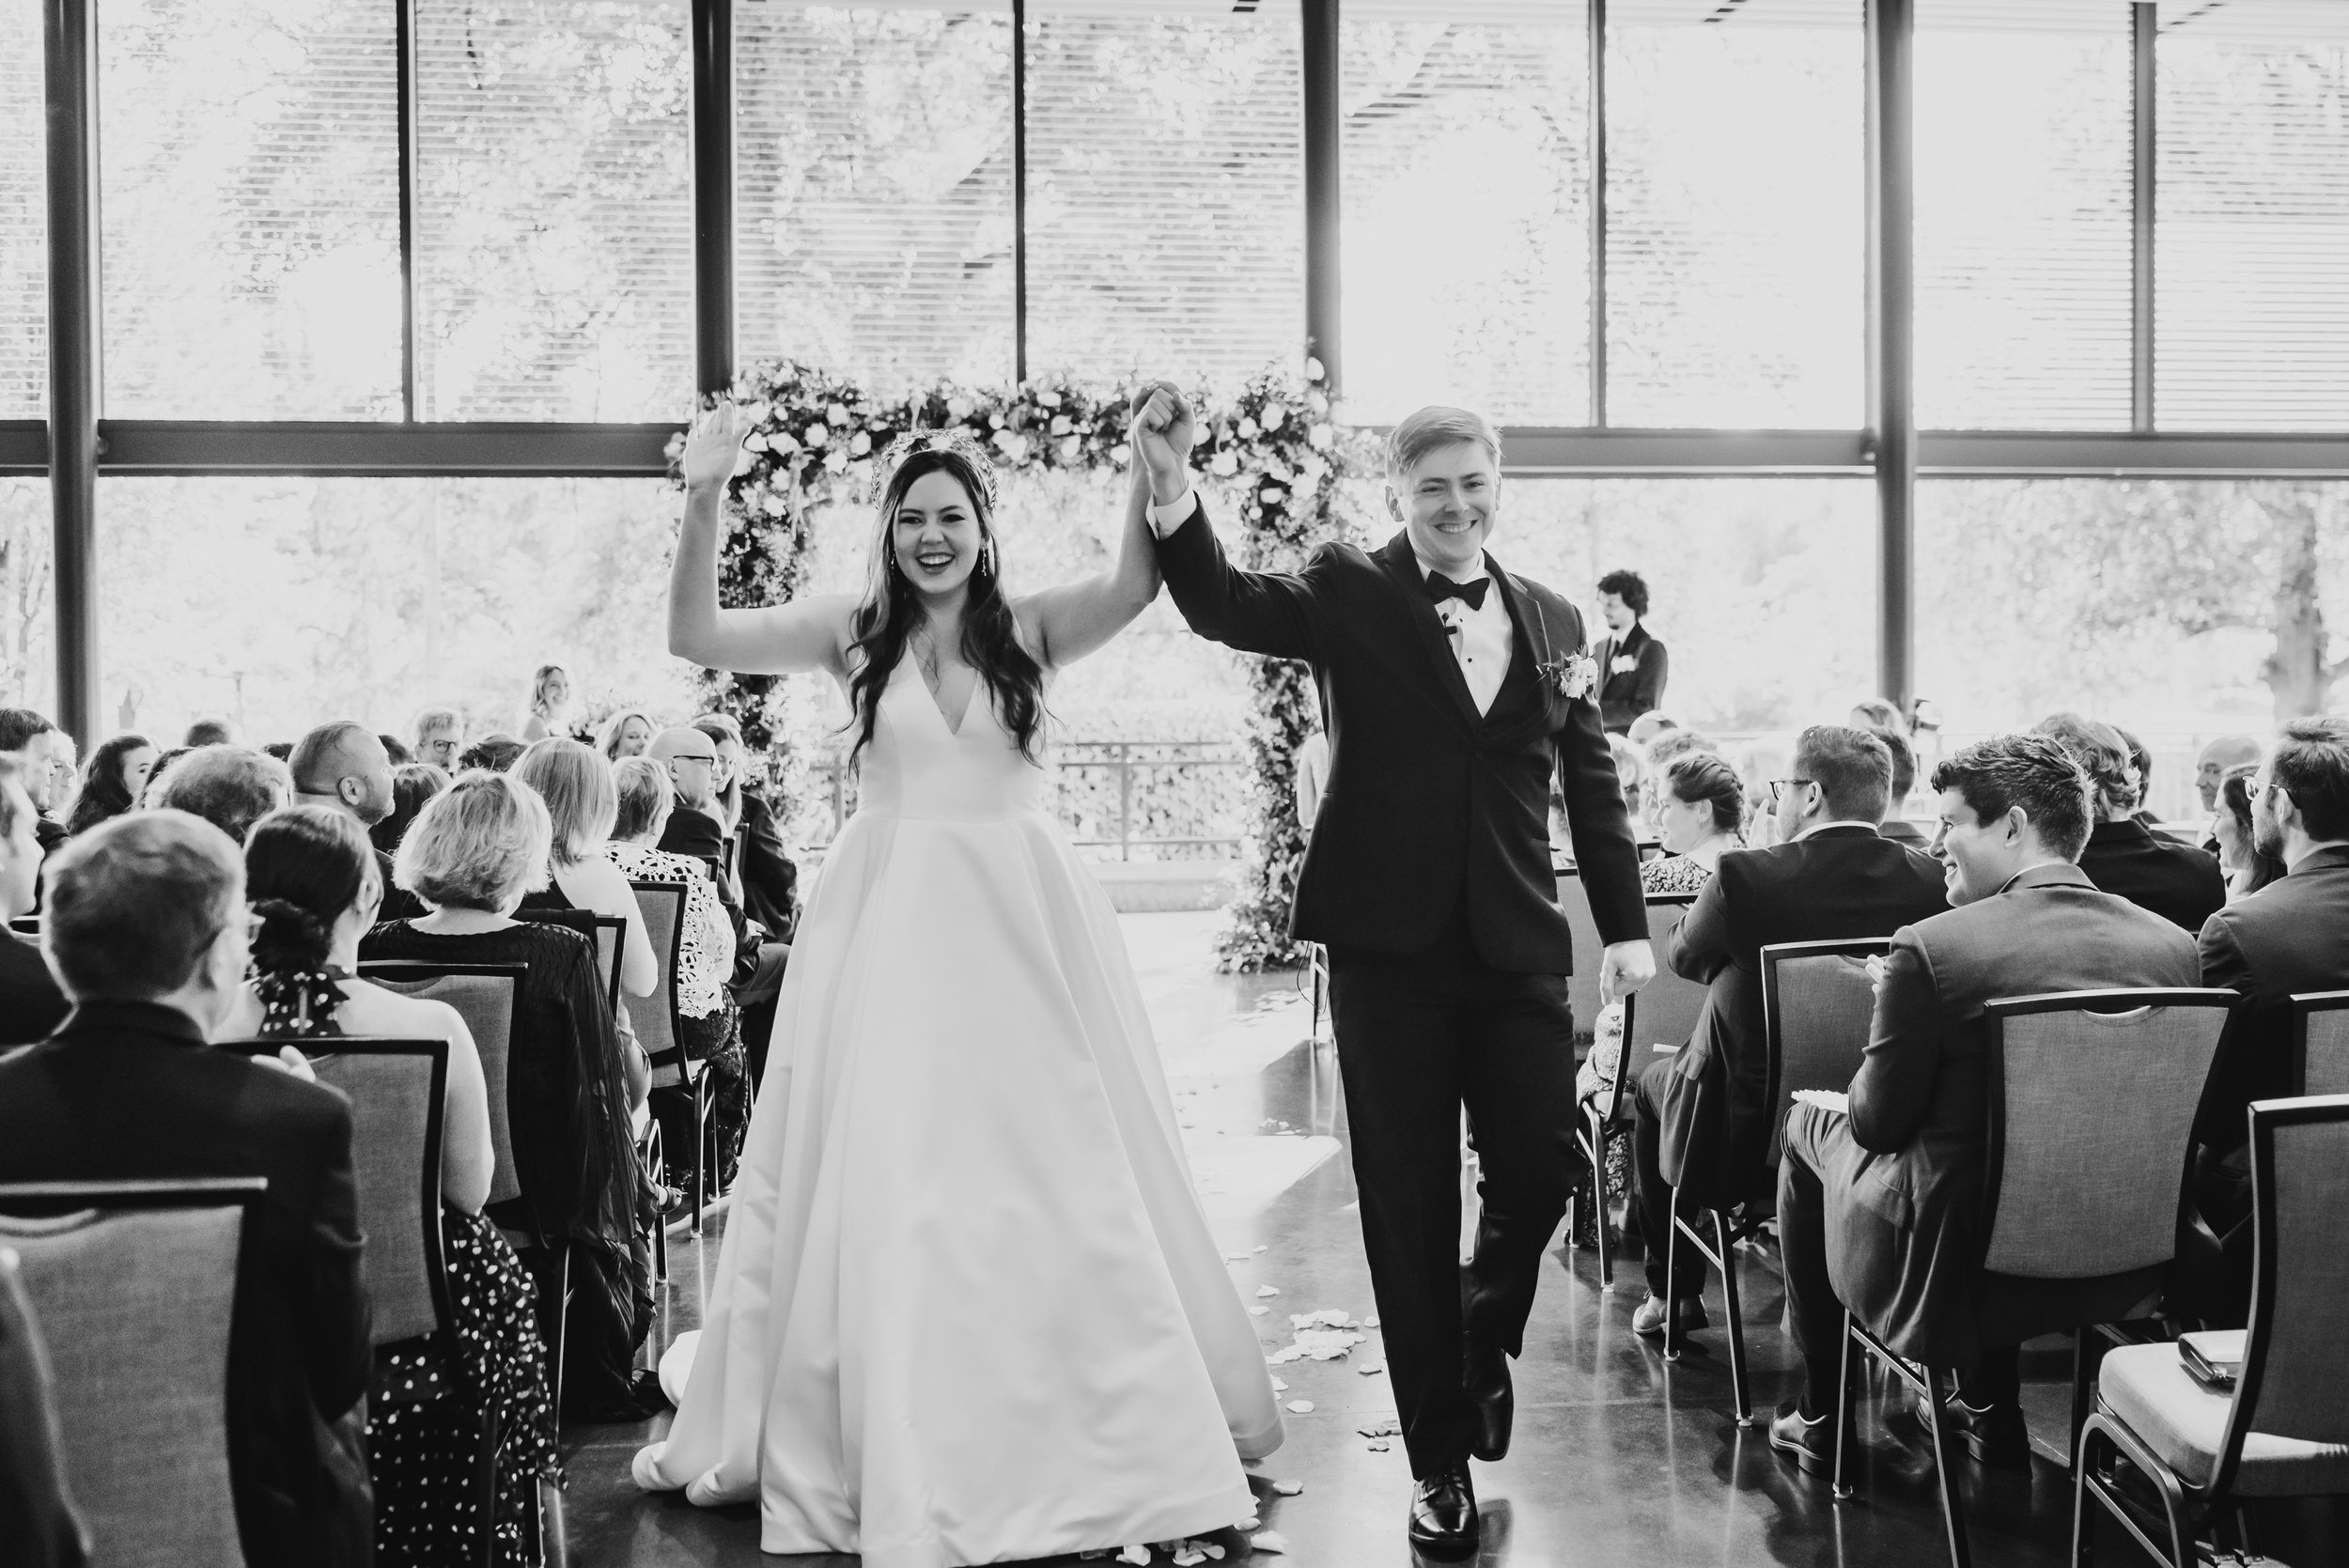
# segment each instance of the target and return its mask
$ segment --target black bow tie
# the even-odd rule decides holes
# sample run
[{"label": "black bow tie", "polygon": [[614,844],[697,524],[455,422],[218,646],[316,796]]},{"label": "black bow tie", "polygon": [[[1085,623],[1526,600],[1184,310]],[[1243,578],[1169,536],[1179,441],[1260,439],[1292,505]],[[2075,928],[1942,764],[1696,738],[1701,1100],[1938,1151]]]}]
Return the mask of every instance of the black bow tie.
[{"label": "black bow tie", "polygon": [[1430,572],[1424,582],[1429,598],[1439,605],[1446,598],[1459,598],[1472,610],[1481,610],[1491,580],[1486,578],[1467,583],[1455,582],[1439,572]]}]

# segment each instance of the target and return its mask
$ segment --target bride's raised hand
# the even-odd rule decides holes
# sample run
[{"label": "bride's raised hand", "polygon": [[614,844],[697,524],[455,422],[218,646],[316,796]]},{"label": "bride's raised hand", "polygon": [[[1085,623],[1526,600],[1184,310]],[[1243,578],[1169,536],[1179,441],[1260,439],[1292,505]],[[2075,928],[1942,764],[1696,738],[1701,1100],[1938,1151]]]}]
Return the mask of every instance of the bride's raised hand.
[{"label": "bride's raised hand", "polygon": [[723,399],[696,417],[690,429],[680,462],[681,474],[688,488],[695,489],[723,485],[734,474],[741,452],[741,442],[756,423],[753,413],[728,399]]}]

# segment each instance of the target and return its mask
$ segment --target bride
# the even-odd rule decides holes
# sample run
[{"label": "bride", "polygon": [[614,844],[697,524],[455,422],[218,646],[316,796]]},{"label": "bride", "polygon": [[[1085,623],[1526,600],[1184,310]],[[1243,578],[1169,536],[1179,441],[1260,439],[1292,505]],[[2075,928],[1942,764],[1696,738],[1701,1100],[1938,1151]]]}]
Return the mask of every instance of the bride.
[{"label": "bride", "polygon": [[[751,421],[723,403],[695,423],[682,458],[689,493],[669,592],[670,651],[705,666],[747,673],[829,672],[848,694],[863,799],[835,842],[793,953],[700,1338],[668,1437],[636,1454],[636,1483],[707,1505],[758,1500],[767,1553],[861,1552],[868,1568],[946,1568],[1208,1534],[1255,1512],[1240,1462],[1278,1447],[1282,1428],[1261,1348],[1196,1199],[1149,1025],[1112,908],[1045,809],[1044,691],[1051,672],[1100,647],[1152,601],[1159,585],[1139,459],[1116,566],[1105,575],[1014,598],[1001,585],[992,467],[962,436],[914,437],[892,448],[865,591],[748,611],[717,607],[719,501]],[[1136,400],[1137,428],[1172,411],[1155,392]]]}]

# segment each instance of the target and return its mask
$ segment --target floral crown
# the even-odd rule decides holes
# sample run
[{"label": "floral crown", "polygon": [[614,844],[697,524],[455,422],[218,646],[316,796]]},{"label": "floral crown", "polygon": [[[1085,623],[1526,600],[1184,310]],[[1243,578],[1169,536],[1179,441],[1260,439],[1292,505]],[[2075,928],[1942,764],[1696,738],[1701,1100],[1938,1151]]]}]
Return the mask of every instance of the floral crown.
[{"label": "floral crown", "polygon": [[954,427],[942,429],[918,429],[899,435],[883,450],[877,471],[880,478],[875,500],[886,493],[900,466],[910,457],[924,453],[952,453],[964,458],[975,472],[984,493],[981,499],[990,517],[998,508],[998,475],[985,447],[961,427]]}]

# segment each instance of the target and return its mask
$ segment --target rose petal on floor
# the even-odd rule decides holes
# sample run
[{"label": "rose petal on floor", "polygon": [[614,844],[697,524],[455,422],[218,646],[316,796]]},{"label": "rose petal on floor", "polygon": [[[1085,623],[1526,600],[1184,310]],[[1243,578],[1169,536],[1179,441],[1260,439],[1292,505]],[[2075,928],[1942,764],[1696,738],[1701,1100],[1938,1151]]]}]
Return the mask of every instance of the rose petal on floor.
[{"label": "rose petal on floor", "polygon": [[1118,1555],[1117,1560],[1132,1564],[1137,1568],[1146,1568],[1151,1560],[1151,1550],[1146,1545],[1133,1544],[1125,1546]]},{"label": "rose petal on floor", "polygon": [[1382,1363],[1359,1366],[1355,1369],[1360,1376],[1371,1376],[1382,1374],[1386,1370]]},{"label": "rose petal on floor", "polygon": [[1251,1545],[1253,1550],[1272,1554],[1285,1554],[1289,1548],[1286,1540],[1278,1530],[1264,1530],[1251,1538]]},{"label": "rose petal on floor", "polygon": [[1281,1294],[1277,1287],[1267,1284],[1258,1286],[1256,1296],[1260,1298],[1267,1298],[1276,1296]]},{"label": "rose petal on floor", "polygon": [[1366,1445],[1369,1452],[1389,1452],[1392,1445],[1385,1439],[1373,1439]]},{"label": "rose petal on floor", "polygon": [[1287,1402],[1285,1408],[1292,1413],[1300,1415],[1312,1412],[1315,1406],[1311,1400],[1300,1398]]},{"label": "rose petal on floor", "polygon": [[1271,1483],[1271,1489],[1278,1495],[1287,1497],[1300,1495],[1304,1489],[1303,1483],[1292,1480],[1276,1480]]},{"label": "rose petal on floor", "polygon": [[1248,1310],[1251,1315],[1264,1316],[1268,1314],[1269,1309],[1260,1304],[1250,1306]]},{"label": "rose petal on floor", "polygon": [[1284,1391],[1289,1388],[1289,1384],[1284,1380],[1276,1376],[1271,1379],[1271,1386],[1276,1392]]}]

